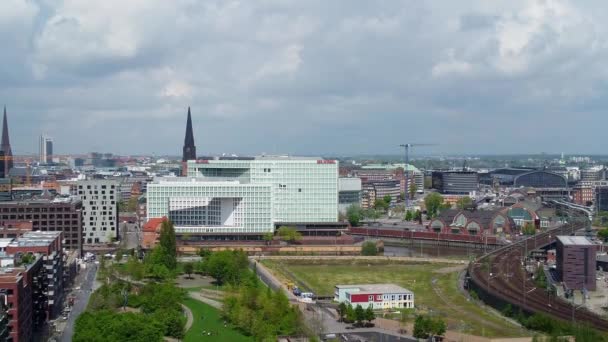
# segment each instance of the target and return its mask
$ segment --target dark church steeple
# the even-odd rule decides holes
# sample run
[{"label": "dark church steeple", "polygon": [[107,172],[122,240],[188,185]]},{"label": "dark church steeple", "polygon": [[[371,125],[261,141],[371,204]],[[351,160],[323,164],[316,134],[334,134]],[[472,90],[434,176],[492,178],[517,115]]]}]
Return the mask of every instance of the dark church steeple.
[{"label": "dark church steeple", "polygon": [[190,107],[188,107],[188,111],[187,122],[185,137],[183,149],[183,156],[182,161],[185,162],[189,160],[196,160],[196,147],[194,142],[194,138],[192,124],[191,114]]},{"label": "dark church steeple", "polygon": [[182,171],[182,175],[185,176],[187,175],[187,160],[197,160],[196,153],[196,148],[194,140],[190,107],[188,107],[188,112],[186,130],[183,149],[182,164],[183,162]]},{"label": "dark church steeple", "polygon": [[1,140],[0,149],[3,153],[5,159],[4,162],[4,168],[6,175],[13,166],[12,153],[10,142],[8,125],[7,121],[7,117],[6,106],[4,106],[4,113],[3,120],[2,135]]}]

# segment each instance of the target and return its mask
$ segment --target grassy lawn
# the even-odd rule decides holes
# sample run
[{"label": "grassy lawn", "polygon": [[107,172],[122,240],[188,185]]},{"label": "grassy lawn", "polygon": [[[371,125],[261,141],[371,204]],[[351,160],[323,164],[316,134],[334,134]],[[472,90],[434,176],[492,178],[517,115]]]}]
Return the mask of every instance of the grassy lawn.
[{"label": "grassy lawn", "polygon": [[[193,299],[189,298],[183,301],[183,304],[192,310],[194,318],[193,325],[191,329],[186,334],[184,341],[220,341],[250,342],[254,340],[251,337],[245,336],[238,331],[231,328],[230,325],[226,328],[224,326],[224,322],[221,318],[218,310],[208,305]],[[217,331],[219,335],[203,336],[202,332],[203,330],[207,332],[211,331],[215,333]]]},{"label": "grassy lawn", "polygon": [[480,336],[495,337],[516,337],[528,335],[524,330],[493,314],[474,303],[467,301],[466,297],[458,291],[458,272],[436,272],[455,265],[436,263],[404,263],[385,261],[376,262],[362,261],[345,262],[341,261],[286,261],[264,260],[263,263],[268,267],[283,281],[293,281],[304,288],[309,288],[318,295],[333,296],[334,285],[341,284],[393,283],[413,291],[415,295],[415,303],[418,313],[429,313],[440,315],[446,320],[450,329]]}]

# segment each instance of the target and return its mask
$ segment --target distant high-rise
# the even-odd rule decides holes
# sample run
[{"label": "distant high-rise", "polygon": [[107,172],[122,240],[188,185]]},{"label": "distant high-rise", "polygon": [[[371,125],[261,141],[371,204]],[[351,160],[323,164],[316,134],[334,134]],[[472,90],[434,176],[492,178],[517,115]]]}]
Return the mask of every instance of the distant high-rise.
[{"label": "distant high-rise", "polygon": [[196,160],[196,147],[194,141],[194,136],[193,132],[191,114],[190,107],[188,107],[187,125],[186,130],[184,144],[183,148],[182,165],[182,176],[187,176],[187,160]]},{"label": "distant high-rise", "polygon": [[39,160],[40,164],[48,164],[52,163],[53,153],[53,139],[47,136],[43,135],[40,137],[39,148]]},{"label": "distant high-rise", "polygon": [[3,125],[0,149],[4,154],[4,175],[1,176],[6,177],[9,173],[13,166],[13,158],[10,142],[8,125],[7,120],[7,116],[6,107],[5,105],[4,110]]}]

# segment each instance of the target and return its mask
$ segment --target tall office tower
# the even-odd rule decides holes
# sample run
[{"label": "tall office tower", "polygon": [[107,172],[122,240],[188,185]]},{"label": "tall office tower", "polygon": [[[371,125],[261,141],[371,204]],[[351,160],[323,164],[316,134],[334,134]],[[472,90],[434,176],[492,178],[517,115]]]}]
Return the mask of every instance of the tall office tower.
[{"label": "tall office tower", "polygon": [[48,164],[52,163],[53,151],[53,139],[47,136],[43,135],[40,137],[39,146],[39,160],[40,164]]},{"label": "tall office tower", "polygon": [[194,138],[192,126],[192,123],[190,107],[188,107],[187,125],[186,130],[184,144],[183,148],[182,167],[182,176],[187,176],[187,160],[196,160],[196,147],[194,142]]},{"label": "tall office tower", "polygon": [[13,166],[13,161],[12,156],[13,158],[10,142],[9,135],[9,131],[8,127],[7,118],[6,106],[5,105],[4,110],[3,124],[1,142],[0,146],[0,150],[4,152],[4,176],[6,177],[9,173]]}]

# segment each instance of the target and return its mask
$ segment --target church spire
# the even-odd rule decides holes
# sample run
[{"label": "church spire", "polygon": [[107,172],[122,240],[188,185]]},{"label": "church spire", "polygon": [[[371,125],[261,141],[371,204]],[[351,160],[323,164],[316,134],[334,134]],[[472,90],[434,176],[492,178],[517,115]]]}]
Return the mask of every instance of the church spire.
[{"label": "church spire", "polygon": [[8,127],[7,118],[6,106],[4,106],[3,124],[2,131],[2,135],[1,139],[0,150],[4,152],[5,161],[5,171],[8,175],[9,170],[13,167],[12,152],[10,144],[9,131]]},{"label": "church spire", "polygon": [[196,153],[196,147],[194,141],[194,137],[192,125],[192,121],[190,107],[188,107],[188,112],[186,130],[183,149],[182,164],[183,162],[182,173],[185,176],[187,172],[187,160],[197,160]]}]

